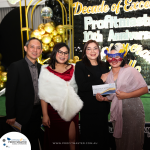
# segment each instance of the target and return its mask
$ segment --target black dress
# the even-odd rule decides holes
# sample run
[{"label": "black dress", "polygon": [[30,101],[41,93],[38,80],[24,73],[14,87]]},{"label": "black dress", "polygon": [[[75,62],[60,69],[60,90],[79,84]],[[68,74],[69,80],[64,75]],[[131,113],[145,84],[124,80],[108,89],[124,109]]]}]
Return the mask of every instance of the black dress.
[{"label": "black dress", "polygon": [[75,71],[75,77],[78,87],[78,94],[83,101],[84,105],[80,113],[80,119],[81,137],[80,142],[81,140],[81,150],[109,150],[109,144],[108,139],[109,135],[108,128],[108,116],[110,108],[110,106],[109,102],[101,102],[97,101],[95,96],[93,96],[92,85],[95,85],[104,84],[102,80],[100,78],[102,74],[108,72],[108,70],[104,64],[99,65],[95,66],[87,66],[81,61],[76,64]]}]

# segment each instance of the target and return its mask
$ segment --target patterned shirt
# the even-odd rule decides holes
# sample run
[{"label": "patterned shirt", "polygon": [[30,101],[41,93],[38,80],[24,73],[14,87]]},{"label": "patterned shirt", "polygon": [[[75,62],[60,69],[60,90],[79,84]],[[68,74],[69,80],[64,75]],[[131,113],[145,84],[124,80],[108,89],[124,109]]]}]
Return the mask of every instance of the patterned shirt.
[{"label": "patterned shirt", "polygon": [[34,89],[35,97],[34,101],[34,105],[40,104],[40,100],[38,94],[38,74],[37,61],[34,65],[25,55],[25,60],[27,61],[31,75]]}]

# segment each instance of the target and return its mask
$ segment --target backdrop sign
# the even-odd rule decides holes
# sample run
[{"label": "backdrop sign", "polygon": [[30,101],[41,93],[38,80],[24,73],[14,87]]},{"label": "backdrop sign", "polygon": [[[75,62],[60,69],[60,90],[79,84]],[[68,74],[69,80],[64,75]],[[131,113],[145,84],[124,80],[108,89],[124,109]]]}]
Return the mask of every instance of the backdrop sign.
[{"label": "backdrop sign", "polygon": [[74,0],[73,6],[74,10],[74,15],[75,37],[75,54],[81,58],[84,43],[91,39],[95,40],[98,42],[102,49],[101,53],[101,57],[104,61],[105,57],[104,50],[112,43],[120,42],[125,44],[128,48],[128,52],[127,57],[131,66],[136,68],[143,76],[148,85],[150,85],[150,54],[150,10],[149,12],[150,6],[150,1],[146,1],[124,0],[108,0],[104,1],[100,0],[87,0],[89,1],[81,0]]},{"label": "backdrop sign", "polygon": [[[142,75],[150,89],[150,9],[150,1],[125,0],[104,0],[106,1],[98,0],[74,0],[73,6],[74,10],[74,27],[75,35],[74,39],[75,43],[74,52],[75,50],[75,55],[80,57],[81,60],[83,46],[84,48],[84,43],[91,39],[96,40],[101,47],[101,59],[105,60],[104,50],[112,43],[122,42],[128,49],[127,57],[130,65],[138,70]],[[149,94],[143,101],[144,108],[145,110],[146,122],[144,130],[145,134],[145,138],[144,145],[143,149],[145,150],[150,148],[149,144],[150,140],[150,123],[149,110],[145,108],[150,105],[148,101],[149,99]],[[110,145],[112,149],[115,149],[115,142],[112,136],[113,130],[111,123],[109,123],[110,137]]]}]

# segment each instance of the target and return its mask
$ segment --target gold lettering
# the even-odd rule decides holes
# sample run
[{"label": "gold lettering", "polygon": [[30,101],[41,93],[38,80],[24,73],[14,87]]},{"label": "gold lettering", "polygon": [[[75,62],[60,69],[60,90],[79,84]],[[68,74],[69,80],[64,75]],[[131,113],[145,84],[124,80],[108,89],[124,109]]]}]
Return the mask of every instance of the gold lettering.
[{"label": "gold lettering", "polygon": [[111,7],[111,11],[114,12],[116,9],[116,4],[113,4]]},{"label": "gold lettering", "polygon": [[92,13],[93,14],[98,12],[98,6],[93,6],[91,11]]},{"label": "gold lettering", "polygon": [[144,8],[144,1],[140,1],[139,6],[139,8],[140,10]]},{"label": "gold lettering", "polygon": [[[127,8],[130,4],[129,4],[130,2],[131,4],[132,0],[125,0],[124,3],[124,10],[125,12],[129,12],[131,10]],[[129,2],[129,3],[128,3],[128,2]]]},{"label": "gold lettering", "polygon": [[130,49],[131,52],[136,52],[136,50],[138,47],[138,45],[137,44],[133,44]]},{"label": "gold lettering", "polygon": [[123,46],[125,50],[126,48],[128,53],[129,50],[129,43],[126,43],[126,46],[123,42]]},{"label": "gold lettering", "polygon": [[136,66],[135,69],[137,69],[140,73],[141,71],[141,66]]},{"label": "gold lettering", "polygon": [[[82,12],[83,6],[83,4],[79,2],[75,2],[77,3],[73,3],[72,7],[75,7],[74,14],[74,15],[78,15]],[[79,12],[78,9],[79,5],[80,7]],[[78,11],[78,12],[77,13],[77,11]]]},{"label": "gold lettering", "polygon": [[120,0],[117,5],[116,9],[115,14],[119,14],[120,10],[120,3],[123,1],[121,0]]},{"label": "gold lettering", "polygon": [[138,6],[139,2],[133,2],[132,5],[132,9],[137,10],[138,9],[137,4]]},{"label": "gold lettering", "polygon": [[109,9],[110,9],[108,5],[105,5],[104,7],[104,11],[105,13],[109,11]]},{"label": "gold lettering", "polygon": [[84,6],[82,10],[82,14],[86,14],[87,12],[87,6]]},{"label": "gold lettering", "polygon": [[147,9],[149,8],[150,2],[148,1],[146,1],[144,5],[144,8]]},{"label": "gold lettering", "polygon": [[90,6],[87,8],[87,14],[90,14],[92,12],[90,10],[93,8]]},{"label": "gold lettering", "polygon": [[129,65],[133,67],[134,68],[137,62],[137,60],[130,60]]},{"label": "gold lettering", "polygon": [[98,11],[99,13],[101,9],[101,5],[99,5],[98,7]]},{"label": "gold lettering", "polygon": [[104,9],[105,1],[102,1],[100,12],[103,13],[104,11]]}]

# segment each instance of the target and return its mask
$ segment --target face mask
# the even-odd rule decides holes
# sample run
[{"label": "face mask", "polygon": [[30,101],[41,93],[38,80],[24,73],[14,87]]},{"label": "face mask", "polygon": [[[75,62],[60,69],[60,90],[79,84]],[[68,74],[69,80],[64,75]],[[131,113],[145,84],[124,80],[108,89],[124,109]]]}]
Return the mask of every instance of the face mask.
[{"label": "face mask", "polygon": [[108,61],[109,63],[114,62],[118,63],[118,62],[123,60],[123,58],[121,58],[121,57],[117,59],[117,58],[112,57],[112,59],[108,59]]}]

